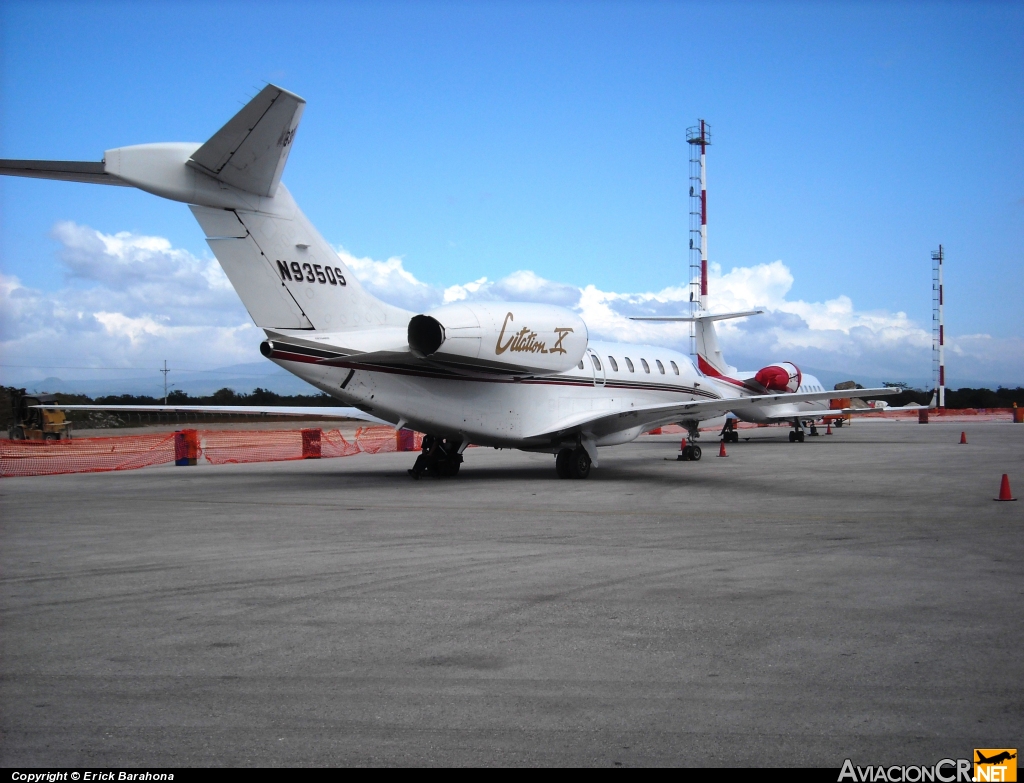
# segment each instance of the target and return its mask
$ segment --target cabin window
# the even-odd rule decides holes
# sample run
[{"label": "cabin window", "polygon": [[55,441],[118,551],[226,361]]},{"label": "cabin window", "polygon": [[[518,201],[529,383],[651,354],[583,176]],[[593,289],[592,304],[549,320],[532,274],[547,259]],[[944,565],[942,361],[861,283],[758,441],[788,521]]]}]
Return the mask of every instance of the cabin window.
[{"label": "cabin window", "polygon": [[641,364],[645,372],[646,373],[650,374],[650,368],[647,362],[644,358],[641,358]]},{"label": "cabin window", "polygon": [[618,366],[616,361],[613,356],[609,356],[608,359],[611,367],[613,371],[618,372]]},{"label": "cabin window", "polygon": [[675,375],[680,375],[680,372],[678,367],[676,363],[675,362],[670,360],[670,364],[672,367]]},{"label": "cabin window", "polygon": [[583,370],[585,369],[583,360],[581,359],[578,364],[578,368],[579,370]]},{"label": "cabin window", "polygon": [[625,357],[625,361],[629,372],[633,373],[634,371],[634,366],[630,358],[629,357]]},{"label": "cabin window", "polygon": [[664,375],[666,373],[665,368],[661,361],[656,359],[656,363],[660,373]]},{"label": "cabin window", "polygon": [[595,369],[599,371],[603,369],[600,361],[596,354],[590,354]]}]

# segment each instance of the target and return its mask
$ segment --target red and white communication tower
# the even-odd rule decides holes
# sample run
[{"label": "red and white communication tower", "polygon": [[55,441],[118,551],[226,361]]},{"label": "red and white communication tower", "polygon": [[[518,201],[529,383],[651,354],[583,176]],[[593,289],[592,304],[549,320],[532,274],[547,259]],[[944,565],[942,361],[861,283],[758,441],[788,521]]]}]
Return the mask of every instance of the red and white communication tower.
[{"label": "red and white communication tower", "polygon": [[[690,316],[696,316],[707,308],[708,283],[706,149],[711,143],[710,125],[703,119],[699,119],[699,125],[687,129],[686,137],[690,147],[690,164],[689,168],[690,190],[690,236],[689,240],[690,254]],[[696,354],[696,339],[695,324],[691,324],[691,354]]]},{"label": "red and white communication tower", "polygon": [[931,253],[932,262],[933,290],[933,376],[937,393],[937,404],[939,408],[944,408],[945,375],[944,352],[944,307],[943,274],[944,250],[940,243],[939,249]]}]

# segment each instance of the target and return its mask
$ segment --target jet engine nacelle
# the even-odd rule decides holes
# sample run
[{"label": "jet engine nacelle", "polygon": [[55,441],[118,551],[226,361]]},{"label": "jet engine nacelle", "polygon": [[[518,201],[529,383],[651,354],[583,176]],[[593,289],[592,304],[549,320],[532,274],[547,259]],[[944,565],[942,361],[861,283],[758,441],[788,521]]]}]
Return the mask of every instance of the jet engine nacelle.
[{"label": "jet engine nacelle", "polygon": [[772,392],[795,392],[799,389],[802,378],[801,372],[797,366],[788,362],[781,362],[764,367],[757,372],[754,377],[755,382]]},{"label": "jet engine nacelle", "polygon": [[413,317],[408,325],[408,343],[415,355],[450,365],[459,365],[479,371],[517,374],[548,375],[566,371],[581,362],[588,344],[588,333],[584,321],[572,311],[556,306],[531,303],[461,303],[443,306]]}]

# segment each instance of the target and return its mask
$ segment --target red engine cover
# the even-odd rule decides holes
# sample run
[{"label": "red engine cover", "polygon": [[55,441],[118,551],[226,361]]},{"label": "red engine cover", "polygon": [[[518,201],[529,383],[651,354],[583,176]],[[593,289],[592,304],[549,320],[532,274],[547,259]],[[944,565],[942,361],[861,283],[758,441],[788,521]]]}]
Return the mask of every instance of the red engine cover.
[{"label": "red engine cover", "polygon": [[790,362],[783,362],[764,367],[756,373],[754,380],[769,391],[794,393],[799,389],[802,375],[798,367]]}]

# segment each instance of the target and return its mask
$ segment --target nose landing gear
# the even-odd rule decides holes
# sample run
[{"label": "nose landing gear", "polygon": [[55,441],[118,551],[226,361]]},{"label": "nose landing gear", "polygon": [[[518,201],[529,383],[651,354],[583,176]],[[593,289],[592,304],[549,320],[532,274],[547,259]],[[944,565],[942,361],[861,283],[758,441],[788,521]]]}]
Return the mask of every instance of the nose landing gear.
[{"label": "nose landing gear", "polygon": [[701,447],[695,444],[687,443],[682,448],[677,458],[677,461],[700,461],[702,454]]},{"label": "nose landing gear", "polygon": [[457,475],[463,461],[462,448],[463,444],[460,439],[447,439],[424,435],[421,454],[417,458],[412,468],[407,471],[412,477],[418,480],[421,476],[426,475],[437,477],[453,477]]},{"label": "nose landing gear", "polygon": [[680,453],[677,457],[677,461],[700,461],[702,454],[701,448],[695,442],[699,436],[699,423],[694,421],[685,421],[680,423],[687,429],[687,437],[682,441]]}]

